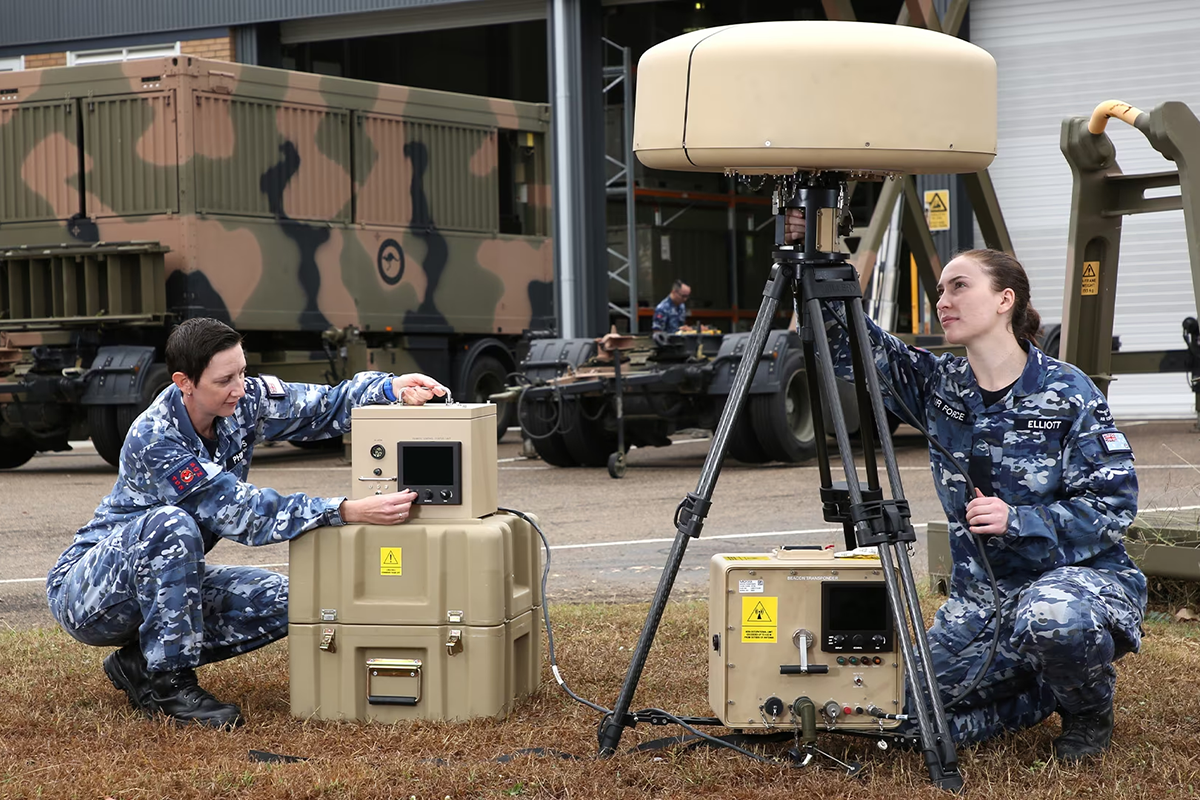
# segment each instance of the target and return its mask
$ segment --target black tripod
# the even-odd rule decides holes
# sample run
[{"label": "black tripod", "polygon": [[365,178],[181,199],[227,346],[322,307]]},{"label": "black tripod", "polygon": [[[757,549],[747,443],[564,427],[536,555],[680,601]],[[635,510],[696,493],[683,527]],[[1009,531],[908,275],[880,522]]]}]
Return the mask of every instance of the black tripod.
[{"label": "black tripod", "polygon": [[[963,784],[935,676],[906,545],[916,540],[902,487],[870,347],[857,276],[843,253],[836,251],[839,217],[845,190],[845,175],[819,172],[780,180],[775,191],[776,212],[782,214],[785,208],[803,208],[807,222],[803,247],[779,244],[760,308],[701,472],[696,491],[688,494],[676,514],[677,534],[613,712],[601,724],[599,753],[602,758],[614,754],[624,728],[639,721],[628,711],[690,537],[699,538],[734,424],[742,409],[779,302],[790,289],[799,313],[815,425],[824,519],[843,524],[847,548],[877,546],[904,663],[911,717],[916,718],[925,761],[934,785],[957,792]],[[860,414],[867,484],[864,490],[857,475],[845,418],[838,400],[831,348],[823,320],[822,302],[845,309]],[[822,413],[822,398],[831,398],[827,405],[846,481],[833,483]],[[878,434],[893,499],[885,501],[877,472],[872,425]],[[782,242],[783,216],[777,219],[777,241]]]}]

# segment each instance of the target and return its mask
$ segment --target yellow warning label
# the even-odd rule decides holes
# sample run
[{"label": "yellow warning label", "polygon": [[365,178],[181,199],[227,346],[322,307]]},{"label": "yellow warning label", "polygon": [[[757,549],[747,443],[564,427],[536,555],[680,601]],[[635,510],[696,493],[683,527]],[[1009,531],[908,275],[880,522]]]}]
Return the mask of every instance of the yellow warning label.
[{"label": "yellow warning label", "polygon": [[380,553],[381,575],[386,576],[400,576],[402,573],[402,548],[396,547],[382,547]]},{"label": "yellow warning label", "polygon": [[949,206],[950,192],[948,188],[924,192],[924,203],[926,207],[929,227],[930,231],[942,231],[950,229],[950,221]]},{"label": "yellow warning label", "polygon": [[769,560],[770,556],[762,555],[760,556],[724,556],[723,558],[728,561],[746,561]]},{"label": "yellow warning label", "polygon": [[1083,268],[1081,278],[1081,296],[1098,295],[1099,283],[1099,273],[1100,263],[1097,261],[1088,261],[1083,263]]},{"label": "yellow warning label", "polygon": [[778,611],[778,597],[764,597],[750,596],[742,598],[742,642],[776,643],[777,639]]}]

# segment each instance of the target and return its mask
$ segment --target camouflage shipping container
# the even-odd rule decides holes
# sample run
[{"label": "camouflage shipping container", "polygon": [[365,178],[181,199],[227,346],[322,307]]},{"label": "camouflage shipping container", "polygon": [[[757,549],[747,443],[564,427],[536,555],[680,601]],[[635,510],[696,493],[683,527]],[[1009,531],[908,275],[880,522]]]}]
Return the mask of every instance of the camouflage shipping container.
[{"label": "camouflage shipping container", "polygon": [[39,450],[65,449],[69,440],[91,435],[103,457],[115,463],[128,422],[170,381],[161,355],[167,333],[180,319],[212,315],[243,333],[251,372],[275,373],[287,380],[335,381],[359,369],[427,372],[450,384],[459,398],[480,399],[502,387],[523,331],[553,327],[552,244],[549,239],[548,106],[180,57],[29,71],[0,75],[0,468],[18,466]]}]

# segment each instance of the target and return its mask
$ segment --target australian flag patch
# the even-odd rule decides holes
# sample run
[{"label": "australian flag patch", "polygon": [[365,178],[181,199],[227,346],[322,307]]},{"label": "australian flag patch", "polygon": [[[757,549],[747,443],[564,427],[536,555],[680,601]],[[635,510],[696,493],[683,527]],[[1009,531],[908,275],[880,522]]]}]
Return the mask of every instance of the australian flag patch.
[{"label": "australian flag patch", "polygon": [[194,458],[187,461],[168,476],[168,480],[177,492],[184,493],[196,485],[205,475],[205,471],[198,461]]}]

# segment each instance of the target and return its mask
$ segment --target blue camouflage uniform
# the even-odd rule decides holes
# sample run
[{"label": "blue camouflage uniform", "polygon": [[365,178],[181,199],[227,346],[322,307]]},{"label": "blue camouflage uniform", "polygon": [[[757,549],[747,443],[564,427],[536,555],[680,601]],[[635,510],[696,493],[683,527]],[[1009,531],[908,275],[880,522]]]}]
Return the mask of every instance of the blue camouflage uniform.
[{"label": "blue camouflage uniform", "polygon": [[[1137,485],[1130,445],[1116,428],[1104,397],[1085,374],[1029,345],[1025,369],[1003,398],[986,407],[967,359],[910,347],[867,320],[875,362],[905,403],[969,473],[982,493],[1002,498],[1011,508],[1005,535],[974,537],[966,524],[966,506],[972,498],[960,469],[931,447],[931,467],[937,493],[947,515],[953,565],[949,596],[928,632],[934,667],[945,703],[958,696],[983,668],[997,623],[1001,626],[995,659],[977,687],[948,713],[952,734],[960,742],[981,741],[1005,731],[1030,727],[1058,710],[1080,715],[1099,712],[1110,704],[1115,684],[1114,659],[1139,649],[1147,595],[1145,577],[1128,556],[1122,542],[1137,509]],[[825,317],[839,377],[852,378],[847,334],[827,308]],[[977,551],[981,538],[1001,595],[995,598]],[[902,419],[908,418],[885,388],[885,403]]]},{"label": "blue camouflage uniform", "polygon": [[150,671],[177,671],[220,660],[257,648],[287,635],[287,577],[255,567],[206,565],[204,556],[222,538],[253,546],[284,542],[319,526],[343,524],[337,510],[345,497],[321,498],[257,488],[246,481],[255,444],[261,441],[328,438],[348,431],[353,407],[392,401],[391,375],[366,371],[335,387],[282,382],[269,376],[245,379],[245,392],[232,416],[215,419],[216,448],[212,455],[193,428],[178,387],[168,387],[133,424],[122,447],[118,477],[112,490],[48,574],[47,595],[52,615],[71,636],[87,644],[119,646],[139,640]]},{"label": "blue camouflage uniform", "polygon": [[675,333],[685,322],[687,315],[686,302],[675,306],[669,295],[656,306],[652,321],[652,331],[663,331],[667,333]]}]

